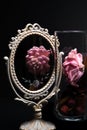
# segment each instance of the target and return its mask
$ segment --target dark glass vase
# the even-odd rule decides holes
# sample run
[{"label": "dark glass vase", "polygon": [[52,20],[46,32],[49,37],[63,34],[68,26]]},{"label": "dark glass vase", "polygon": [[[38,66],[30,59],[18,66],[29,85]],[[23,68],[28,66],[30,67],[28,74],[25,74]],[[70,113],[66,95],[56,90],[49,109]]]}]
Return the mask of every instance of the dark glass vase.
[{"label": "dark glass vase", "polygon": [[[60,90],[57,94],[56,92],[55,109],[55,114],[58,119],[70,121],[82,121],[87,119],[87,35],[86,31],[74,30],[68,30],[64,31],[55,31],[55,38],[56,36],[59,40],[60,42],[60,46],[59,50],[64,52],[64,54],[62,58],[62,67],[63,65],[62,73],[62,77],[60,86]],[[73,51],[74,49],[74,53]],[[81,58],[83,59],[80,59]]]}]

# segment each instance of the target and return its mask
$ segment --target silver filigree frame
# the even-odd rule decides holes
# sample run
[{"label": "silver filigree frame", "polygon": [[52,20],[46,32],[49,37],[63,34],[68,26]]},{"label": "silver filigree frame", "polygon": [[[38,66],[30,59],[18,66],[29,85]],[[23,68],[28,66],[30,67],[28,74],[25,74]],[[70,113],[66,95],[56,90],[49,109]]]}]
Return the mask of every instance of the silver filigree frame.
[{"label": "silver filigree frame", "polygon": [[[52,96],[57,94],[59,90],[59,87],[62,75],[62,52],[59,52],[59,48],[58,48],[60,44],[58,39],[54,33],[54,35],[50,35],[48,32],[48,29],[41,28],[39,24],[35,23],[36,24],[27,24],[25,28],[21,30],[18,30],[18,33],[16,37],[12,37],[12,40],[9,45],[9,49],[11,50],[9,58],[6,56],[3,58],[6,60],[7,66],[7,70],[10,83],[14,91],[17,96],[16,100],[21,101],[26,104],[29,105],[33,105],[33,106],[35,113],[35,118],[33,121],[22,124],[20,127],[21,130],[32,130],[33,127],[36,130],[42,129],[44,130],[44,128],[47,130],[53,130],[56,128],[54,124],[41,120],[42,116],[42,112],[43,103],[48,102],[48,101]],[[38,35],[42,37],[48,42],[52,49],[54,55],[53,61],[54,59],[51,75],[49,79],[45,85],[40,89],[35,91],[32,91],[28,89],[24,86],[20,82],[18,79],[15,67],[15,57],[17,50],[23,39],[32,35]],[[22,94],[19,93],[21,92]]]},{"label": "silver filigree frame", "polygon": [[[53,84],[55,80],[55,67],[53,67],[52,75],[51,76],[49,80],[46,84],[45,86],[44,86],[40,89],[35,91],[31,91],[31,90],[25,88],[20,82],[17,77],[14,64],[15,56],[17,50],[19,46],[20,43],[21,45],[21,41],[27,37],[28,37],[35,34],[41,36],[47,40],[51,46],[54,52],[55,50],[55,40],[54,35],[50,35],[48,32],[48,29],[41,28],[39,24],[35,23],[36,24],[27,24],[25,28],[21,30],[18,30],[18,33],[16,37],[12,37],[12,40],[9,45],[9,48],[11,51],[9,59],[9,74],[11,78],[11,79],[14,83],[17,88],[22,92],[24,93],[24,98],[27,99],[33,99],[45,97],[50,93],[48,92],[51,87]],[[59,58],[57,60],[57,65],[58,67],[57,72],[59,75],[59,70],[60,66],[59,68],[60,62],[60,58]],[[59,47],[59,42],[57,39],[57,44]],[[58,58],[59,56],[59,51],[57,52]]]}]

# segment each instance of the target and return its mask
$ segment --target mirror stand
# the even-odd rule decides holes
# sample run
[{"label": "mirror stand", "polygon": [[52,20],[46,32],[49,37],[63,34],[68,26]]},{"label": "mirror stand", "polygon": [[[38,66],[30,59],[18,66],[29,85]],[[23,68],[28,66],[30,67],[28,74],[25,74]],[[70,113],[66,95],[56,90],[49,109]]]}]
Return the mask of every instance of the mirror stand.
[{"label": "mirror stand", "polygon": [[23,123],[20,127],[20,130],[55,130],[56,129],[55,125],[50,122],[44,121],[42,118],[41,106],[36,106],[38,105],[34,106],[35,114],[35,118],[32,120],[28,122]]}]

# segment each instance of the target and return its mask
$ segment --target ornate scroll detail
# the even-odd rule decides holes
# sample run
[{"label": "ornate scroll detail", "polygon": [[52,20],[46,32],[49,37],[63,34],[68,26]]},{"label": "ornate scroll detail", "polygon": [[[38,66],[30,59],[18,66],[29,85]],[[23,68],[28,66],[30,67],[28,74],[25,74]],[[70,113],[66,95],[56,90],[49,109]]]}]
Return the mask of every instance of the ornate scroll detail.
[{"label": "ornate scroll detail", "polygon": [[11,49],[12,51],[12,48],[16,45],[13,45],[19,42],[21,42],[21,40],[22,40],[30,34],[34,34],[35,32],[42,33],[48,35],[49,35],[48,30],[49,29],[45,29],[41,27],[40,26],[40,25],[36,23],[34,24],[27,24],[25,28],[21,30],[16,31],[18,32],[17,36],[11,38],[12,41],[11,41],[9,45],[9,49]]},{"label": "ornate scroll detail", "polygon": [[30,99],[39,100],[41,98],[46,97],[48,95],[48,91],[46,91],[40,95],[34,95],[36,94],[32,95],[29,95],[25,94],[24,97],[25,99],[32,100]]}]

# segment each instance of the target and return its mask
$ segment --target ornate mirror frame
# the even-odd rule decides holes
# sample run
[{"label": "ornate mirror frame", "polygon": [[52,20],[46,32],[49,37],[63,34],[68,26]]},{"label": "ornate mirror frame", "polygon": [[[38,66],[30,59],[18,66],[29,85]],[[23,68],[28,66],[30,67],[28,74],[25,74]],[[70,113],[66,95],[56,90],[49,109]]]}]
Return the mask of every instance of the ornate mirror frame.
[{"label": "ornate mirror frame", "polygon": [[[21,30],[18,30],[18,32],[17,36],[13,37],[12,36],[12,40],[9,45],[9,49],[11,50],[9,58],[5,56],[4,58],[7,62],[8,75],[9,79],[10,82],[13,89],[17,96],[16,100],[22,101],[23,102],[29,105],[32,104],[34,107],[35,111],[39,111],[40,112],[35,115],[40,118],[41,118],[41,113],[42,103],[45,102],[46,102],[56,93],[54,92],[59,90],[59,88],[58,87],[60,83],[62,70],[61,63],[61,55],[58,48],[60,44],[58,39],[56,38],[55,40],[55,36],[48,33],[48,29],[47,29],[40,27],[40,25],[36,23],[32,24],[28,23],[25,28]],[[26,88],[20,81],[17,76],[17,74],[15,66],[16,57],[16,53],[21,44],[24,39],[30,36],[34,36],[35,35],[39,36],[45,39],[51,48],[52,49],[53,57],[53,62],[52,71],[50,77],[46,83],[43,87],[37,90],[32,91]],[[29,44],[31,44],[30,42]],[[22,130],[22,127],[21,128]],[[53,128],[54,130],[54,127]]]}]

